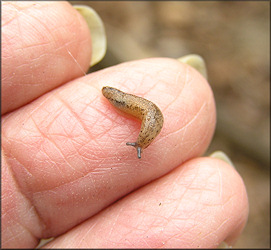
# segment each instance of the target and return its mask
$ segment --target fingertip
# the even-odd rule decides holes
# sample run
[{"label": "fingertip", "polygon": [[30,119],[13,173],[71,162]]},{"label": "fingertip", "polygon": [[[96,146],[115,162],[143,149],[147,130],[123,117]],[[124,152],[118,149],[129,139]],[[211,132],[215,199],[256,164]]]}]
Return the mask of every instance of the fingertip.
[{"label": "fingertip", "polygon": [[2,28],[2,51],[3,55],[2,68],[2,114],[13,110],[31,101],[45,93],[63,84],[72,79],[84,74],[88,69],[91,56],[91,38],[89,30],[86,23],[81,16],[69,3],[63,2],[22,2],[7,3],[3,4],[3,14],[2,19],[5,24]]}]

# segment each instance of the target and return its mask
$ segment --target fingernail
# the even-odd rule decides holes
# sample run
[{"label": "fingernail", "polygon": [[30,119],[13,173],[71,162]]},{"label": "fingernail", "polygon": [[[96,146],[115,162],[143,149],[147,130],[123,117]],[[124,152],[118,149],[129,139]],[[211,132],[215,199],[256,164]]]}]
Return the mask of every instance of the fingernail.
[{"label": "fingernail", "polygon": [[41,239],[37,247],[35,248],[38,249],[42,247],[46,244],[53,240],[55,238],[53,237],[45,239]]},{"label": "fingernail", "polygon": [[187,64],[194,68],[198,71],[207,79],[207,74],[206,65],[204,60],[201,56],[194,54],[190,54],[192,55],[187,55],[179,58],[176,60],[180,60],[179,61]]},{"label": "fingernail", "polygon": [[92,66],[96,64],[102,60],[106,52],[106,46],[107,48],[106,40],[106,36],[104,27],[103,22],[95,10],[88,6],[82,5],[73,5],[74,8],[83,16],[87,23],[90,31],[91,32],[92,46],[92,56],[90,64],[90,66]]},{"label": "fingernail", "polygon": [[232,248],[232,246],[230,246],[224,241],[222,242],[221,242],[217,248],[222,249]]},{"label": "fingernail", "polygon": [[230,159],[224,152],[220,151],[217,151],[213,152],[211,155],[210,153],[210,157],[216,158],[222,160],[227,163],[234,167],[235,169],[235,167],[231,160]]}]

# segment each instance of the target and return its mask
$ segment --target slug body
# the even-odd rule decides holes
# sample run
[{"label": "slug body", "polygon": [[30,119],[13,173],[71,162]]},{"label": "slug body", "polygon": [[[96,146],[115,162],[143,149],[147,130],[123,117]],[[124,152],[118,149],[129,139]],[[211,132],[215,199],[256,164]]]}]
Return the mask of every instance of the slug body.
[{"label": "slug body", "polygon": [[162,128],[164,120],[162,113],[158,107],[153,103],[145,99],[131,94],[125,93],[117,89],[110,87],[105,86],[102,90],[103,95],[116,107],[124,112],[132,115],[142,120],[141,128],[136,142],[127,142],[126,145],[135,147],[137,151],[138,158],[141,158],[141,154],[144,148],[147,148],[155,138],[160,132]]}]

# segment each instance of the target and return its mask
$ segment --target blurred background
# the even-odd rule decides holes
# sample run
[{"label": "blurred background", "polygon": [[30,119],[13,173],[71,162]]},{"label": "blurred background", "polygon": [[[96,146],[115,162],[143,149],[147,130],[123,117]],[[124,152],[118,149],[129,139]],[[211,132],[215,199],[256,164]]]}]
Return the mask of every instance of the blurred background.
[{"label": "blurred background", "polygon": [[208,80],[213,90],[217,106],[217,127],[214,138],[206,155],[218,150],[222,150],[230,157],[245,183],[248,193],[250,205],[250,213],[246,228],[234,248],[270,248],[270,88],[270,3],[262,1],[210,1],[204,2],[136,1],[100,1],[70,1],[71,4],[81,4],[88,5],[96,10],[104,22],[108,46],[105,58],[90,70],[94,71],[127,61],[151,57],[166,57],[177,58],[189,54],[199,54],[204,58],[207,66]]}]

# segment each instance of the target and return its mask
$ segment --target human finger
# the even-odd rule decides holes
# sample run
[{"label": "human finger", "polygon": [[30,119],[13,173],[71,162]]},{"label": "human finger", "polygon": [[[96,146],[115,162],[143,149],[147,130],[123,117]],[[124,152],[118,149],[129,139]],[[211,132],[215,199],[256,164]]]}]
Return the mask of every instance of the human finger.
[{"label": "human finger", "polygon": [[[215,107],[212,92],[206,80],[194,69],[173,59],[159,58],[151,58],[122,64],[82,77],[60,87],[41,97],[30,104],[6,115],[2,119],[2,141],[5,175],[9,174],[11,178],[3,178],[3,191],[6,187],[13,190],[13,197],[7,193],[3,207],[6,216],[2,220],[4,231],[3,238],[11,242],[26,243],[29,248],[34,239],[56,236],[65,232],[74,226],[97,213],[121,197],[176,168],[183,162],[200,155],[206,150],[212,138],[215,126]],[[102,87],[109,84],[124,91],[139,95],[153,101],[162,110],[164,117],[164,125],[160,134],[144,152],[141,161],[137,157],[134,149],[126,147],[125,143],[136,138],[140,127],[139,122],[118,112],[101,93]],[[18,229],[18,218],[27,231],[15,236],[9,233]],[[11,210],[7,209],[13,204],[17,204],[19,199],[21,205]],[[30,219],[35,227],[28,228]],[[30,212],[25,219],[25,210]],[[35,208],[29,211],[29,206]]]},{"label": "human finger", "polygon": [[2,6],[3,10],[2,21],[2,114],[9,112],[31,101],[45,93],[71,80],[84,74],[89,67],[92,53],[91,36],[87,24],[82,16],[67,2],[24,2],[17,1],[13,2],[4,2]]},{"label": "human finger", "polygon": [[227,242],[228,245],[232,246],[242,231],[246,223],[248,215],[248,201],[246,189],[241,177],[233,167],[220,160],[206,157],[193,159],[186,162],[173,171],[153,182],[128,195],[95,216],[47,244],[44,248],[64,248],[68,247],[75,248],[187,248],[191,249],[200,248],[217,248],[221,242]]}]

